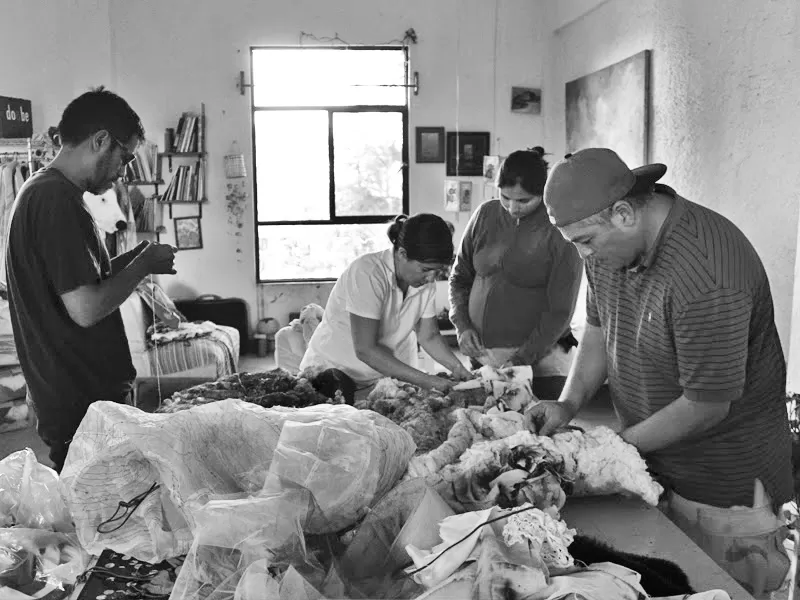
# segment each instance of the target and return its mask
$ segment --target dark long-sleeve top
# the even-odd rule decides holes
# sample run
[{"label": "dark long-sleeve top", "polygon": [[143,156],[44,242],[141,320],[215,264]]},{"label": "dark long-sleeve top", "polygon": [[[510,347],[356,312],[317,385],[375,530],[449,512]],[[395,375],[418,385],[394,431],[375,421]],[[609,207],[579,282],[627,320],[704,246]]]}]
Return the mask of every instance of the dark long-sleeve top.
[{"label": "dark long-sleeve top", "polygon": [[462,239],[449,282],[450,317],[458,332],[474,327],[486,348],[516,348],[522,363],[532,365],[539,361],[559,338],[568,331],[581,280],[582,261],[575,247],[564,239],[555,226],[550,223],[545,207],[541,205],[531,214],[519,221],[509,215],[498,199],[483,203],[469,221]]}]

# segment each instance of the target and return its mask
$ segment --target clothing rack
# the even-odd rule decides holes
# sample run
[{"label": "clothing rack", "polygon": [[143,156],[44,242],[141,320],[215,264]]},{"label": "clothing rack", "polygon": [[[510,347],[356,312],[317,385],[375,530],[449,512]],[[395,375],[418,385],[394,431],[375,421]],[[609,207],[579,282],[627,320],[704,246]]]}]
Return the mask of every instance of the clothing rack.
[{"label": "clothing rack", "polygon": [[28,173],[31,174],[35,171],[35,163],[38,161],[44,164],[53,158],[47,156],[48,152],[54,150],[53,145],[39,139],[34,141],[34,138],[0,138],[0,162],[7,162],[3,159],[19,160],[24,159],[20,162],[25,162],[28,167]]}]

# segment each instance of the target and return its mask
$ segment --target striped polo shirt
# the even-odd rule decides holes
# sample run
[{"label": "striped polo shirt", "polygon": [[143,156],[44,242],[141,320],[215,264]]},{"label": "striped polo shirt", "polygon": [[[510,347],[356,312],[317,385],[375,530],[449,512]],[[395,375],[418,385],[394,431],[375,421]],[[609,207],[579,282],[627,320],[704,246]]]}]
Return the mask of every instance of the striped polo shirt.
[{"label": "striped polo shirt", "polygon": [[761,479],[774,502],[787,502],[792,496],[791,445],[785,398],[786,364],[775,324],[770,286],[762,262],[746,237],[733,223],[717,213],[685,199],[666,186],[658,187],[674,197],[673,205],[653,247],[633,269],[613,269],[590,257],[585,261],[588,281],[587,322],[602,327],[605,338],[609,387],[617,414],[625,428],[640,422],[683,395],[692,401],[705,402],[733,399],[729,415],[719,425],[647,456],[651,471],[684,498],[719,507],[735,505],[752,506],[754,479]]}]

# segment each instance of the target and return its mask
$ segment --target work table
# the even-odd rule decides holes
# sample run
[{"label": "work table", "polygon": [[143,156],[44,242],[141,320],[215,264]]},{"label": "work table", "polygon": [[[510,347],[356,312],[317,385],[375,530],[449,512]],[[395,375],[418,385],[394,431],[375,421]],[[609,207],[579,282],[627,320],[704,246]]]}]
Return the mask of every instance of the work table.
[{"label": "work table", "polygon": [[716,589],[725,590],[733,600],[753,600],[752,596],[658,509],[639,501],[616,496],[569,498],[562,511],[562,518],[568,526],[575,529],[580,533],[598,539],[621,551],[640,555],[657,557],[669,560],[680,566],[687,575],[692,586],[698,592]]}]

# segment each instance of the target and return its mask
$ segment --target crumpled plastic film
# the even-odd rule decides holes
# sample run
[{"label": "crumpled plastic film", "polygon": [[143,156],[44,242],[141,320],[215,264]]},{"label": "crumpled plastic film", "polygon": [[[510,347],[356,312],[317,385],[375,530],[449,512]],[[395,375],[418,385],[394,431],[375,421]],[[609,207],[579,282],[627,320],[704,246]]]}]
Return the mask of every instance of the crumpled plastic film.
[{"label": "crumpled plastic film", "polygon": [[37,529],[50,529],[63,532],[73,531],[72,520],[58,488],[59,476],[54,470],[38,462],[33,450],[27,448],[8,455],[0,461],[0,525],[27,527]]},{"label": "crumpled plastic film", "polygon": [[413,591],[420,587],[404,574],[403,570],[413,562],[406,548],[410,545],[423,548],[431,547],[439,543],[439,523],[444,519],[455,514],[443,499],[420,478],[402,482],[378,502],[358,527],[339,564],[340,571],[352,590],[356,589],[366,597],[402,597],[401,590]]},{"label": "crumpled plastic film", "polygon": [[[308,522],[309,533],[328,533],[350,527],[362,518],[370,505],[391,489],[404,472],[415,449],[411,436],[391,421],[371,411],[360,411],[348,405],[320,405],[298,409],[278,407],[268,409],[233,398],[169,414],[152,414],[124,405],[108,402],[93,402],[73,439],[59,486],[73,517],[79,539],[88,551],[97,555],[104,547],[152,563],[189,552],[197,522],[194,506],[188,502],[200,492],[210,499],[257,491],[262,480],[266,495],[279,494],[273,475],[286,482],[309,489],[325,518]],[[101,526],[120,510],[120,503],[145,494],[155,483],[159,486],[127,514],[114,531]]]},{"label": "crumpled plastic film", "polygon": [[7,599],[12,598],[22,600],[29,598],[65,598],[75,585],[77,577],[87,569],[89,562],[89,557],[80,547],[75,535],[35,529],[17,527],[0,530],[0,598]]}]

